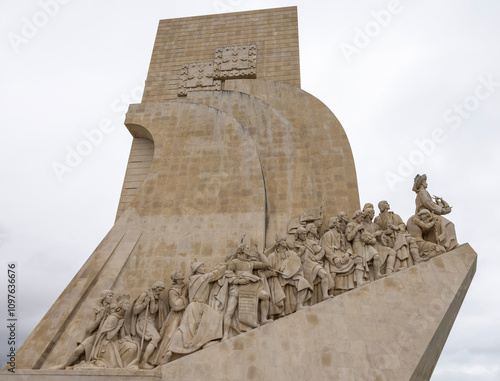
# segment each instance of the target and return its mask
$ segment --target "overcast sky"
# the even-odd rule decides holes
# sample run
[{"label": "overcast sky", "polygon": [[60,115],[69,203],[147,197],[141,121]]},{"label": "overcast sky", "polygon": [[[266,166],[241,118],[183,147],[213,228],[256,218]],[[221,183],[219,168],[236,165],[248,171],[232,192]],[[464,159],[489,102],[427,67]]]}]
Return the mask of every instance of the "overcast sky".
[{"label": "overcast sky", "polygon": [[[139,103],[152,51],[159,19],[298,5],[302,88],[324,102],[340,120],[350,140],[356,165],[361,203],[388,200],[393,210],[406,220],[414,211],[413,177],[418,173],[427,173],[430,193],[444,197],[454,208],[449,218],[455,223],[460,244],[468,241],[479,255],[476,274],[431,380],[435,381],[500,380],[500,282],[497,237],[499,233],[498,216],[500,145],[500,2],[492,0],[313,1],[233,0],[165,1],[154,0],[132,1],[59,0],[25,1],[4,0],[0,2],[0,130],[0,288],[7,289],[7,262],[17,262],[18,306],[18,338],[23,342],[113,225],[132,139],[122,122],[129,103]],[[72,162],[71,171],[57,171],[58,165],[68,166],[67,155],[86,139],[87,134],[109,119],[114,127],[80,162]],[[5,362],[6,334],[4,327],[0,332],[0,358]],[[6,298],[0,298],[0,318],[6,319]]]}]

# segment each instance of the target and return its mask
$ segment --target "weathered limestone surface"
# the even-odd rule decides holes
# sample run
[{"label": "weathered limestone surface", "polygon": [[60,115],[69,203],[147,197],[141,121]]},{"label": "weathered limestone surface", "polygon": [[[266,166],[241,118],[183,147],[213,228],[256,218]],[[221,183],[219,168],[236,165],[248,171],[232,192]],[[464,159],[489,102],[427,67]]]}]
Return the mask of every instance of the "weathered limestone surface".
[{"label": "weathered limestone surface", "polygon": [[262,80],[230,80],[233,91],[199,91],[189,93],[184,101],[209,105],[230,114],[243,124],[256,144],[265,180],[267,209],[266,246],[273,245],[275,233],[283,229],[291,217],[296,216],[304,209],[307,201],[307,207],[323,205],[325,215],[330,216],[336,215],[340,211],[344,211],[351,215],[359,206],[359,199],[354,161],[348,139],[343,128],[334,115],[323,103],[303,90],[282,83]]},{"label": "weathered limestone surface", "polygon": [[[172,362],[154,371],[120,372],[121,379],[140,380],[264,380],[358,380],[417,381],[429,379],[475,272],[477,255],[467,243],[454,250],[402,271],[288,316],[277,321]],[[37,372],[25,370],[16,375],[16,380],[32,380],[35,373],[38,380],[83,380],[84,376],[92,374],[94,379],[112,379],[118,372],[41,371]]]}]

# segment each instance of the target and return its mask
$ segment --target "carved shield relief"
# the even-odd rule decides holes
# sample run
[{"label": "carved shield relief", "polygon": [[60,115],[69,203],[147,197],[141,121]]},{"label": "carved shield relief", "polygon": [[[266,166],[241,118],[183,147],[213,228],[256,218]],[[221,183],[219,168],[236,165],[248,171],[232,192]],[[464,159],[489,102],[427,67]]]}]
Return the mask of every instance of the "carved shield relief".
[{"label": "carved shield relief", "polygon": [[214,80],[214,62],[201,62],[199,63],[191,63],[182,65],[181,70],[181,81],[179,87],[179,95],[187,95],[187,92],[191,90],[200,90],[205,89],[220,90],[220,80]]},{"label": "carved shield relief", "polygon": [[252,78],[256,76],[257,44],[250,44],[249,45],[245,45],[225,47],[220,47],[216,49],[215,57],[214,64],[215,62],[214,78],[226,79],[237,78]]}]

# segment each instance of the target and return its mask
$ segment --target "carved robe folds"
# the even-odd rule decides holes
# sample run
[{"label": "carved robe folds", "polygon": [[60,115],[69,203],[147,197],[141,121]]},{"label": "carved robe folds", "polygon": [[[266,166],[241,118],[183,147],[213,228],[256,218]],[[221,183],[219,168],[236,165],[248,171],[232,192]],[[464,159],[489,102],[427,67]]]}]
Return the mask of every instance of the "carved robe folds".
[{"label": "carved robe folds", "polygon": [[192,275],[189,279],[189,294],[190,302],[184,312],[180,325],[174,333],[168,346],[168,350],[174,353],[183,354],[191,353],[197,350],[210,341],[221,339],[223,335],[222,315],[207,304],[210,291],[210,283],[216,281],[224,275],[225,268],[219,268],[209,273]]},{"label": "carved robe folds", "polygon": [[324,234],[321,239],[320,242],[321,247],[325,250],[325,269],[332,277],[334,281],[334,294],[338,294],[355,288],[354,277],[354,272],[356,265],[354,259],[351,245],[344,234],[332,229]]},{"label": "carved robe folds", "polygon": [[113,313],[108,317],[97,335],[94,347],[93,348],[91,357],[93,365],[111,368],[124,368],[137,371],[138,367],[139,344],[131,339],[129,334],[125,331],[124,322],[124,316],[117,313]]},{"label": "carved robe folds", "polygon": [[269,275],[268,280],[271,298],[269,316],[276,316],[287,315],[296,311],[297,307],[297,293],[306,293],[303,297],[303,302],[307,301],[312,296],[312,286],[304,277],[299,256],[293,250],[286,250],[281,253],[275,251],[270,254],[268,258],[272,269],[279,271],[279,274],[272,271],[268,271]]}]

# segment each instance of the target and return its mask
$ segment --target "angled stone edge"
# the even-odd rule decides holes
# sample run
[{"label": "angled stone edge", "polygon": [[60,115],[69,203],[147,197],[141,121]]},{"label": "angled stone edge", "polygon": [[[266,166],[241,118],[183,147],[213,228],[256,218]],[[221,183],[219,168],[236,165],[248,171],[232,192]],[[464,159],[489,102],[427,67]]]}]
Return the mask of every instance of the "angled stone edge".
[{"label": "angled stone edge", "polygon": [[213,380],[326,380],[357,380],[412,381],[429,380],[475,272],[477,255],[467,243],[449,252],[435,258],[293,314],[279,320],[177,360],[155,370],[134,372],[112,370],[88,371],[17,370],[14,376],[5,370],[0,372],[1,379],[9,379],[15,376],[18,381],[79,380]]}]

